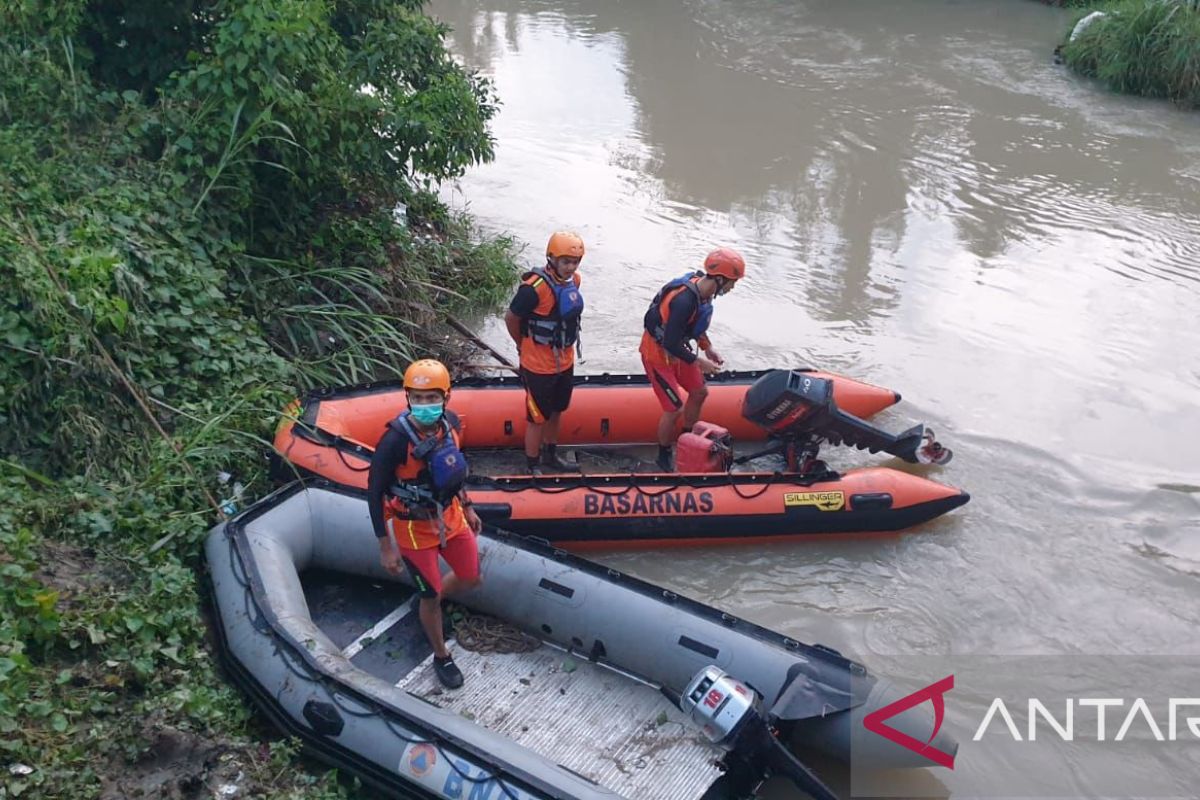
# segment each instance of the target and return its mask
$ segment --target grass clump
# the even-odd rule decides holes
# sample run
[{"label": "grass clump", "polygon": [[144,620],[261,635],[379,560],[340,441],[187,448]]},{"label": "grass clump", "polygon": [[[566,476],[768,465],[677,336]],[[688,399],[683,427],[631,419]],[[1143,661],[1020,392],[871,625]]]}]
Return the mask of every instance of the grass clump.
[{"label": "grass clump", "polygon": [[1200,4],[1189,0],[1124,0],[1098,7],[1107,14],[1090,25],[1074,40],[1062,44],[1062,55],[1066,64],[1083,75],[1097,78],[1115,91],[1168,99],[1186,108],[1200,108]]}]

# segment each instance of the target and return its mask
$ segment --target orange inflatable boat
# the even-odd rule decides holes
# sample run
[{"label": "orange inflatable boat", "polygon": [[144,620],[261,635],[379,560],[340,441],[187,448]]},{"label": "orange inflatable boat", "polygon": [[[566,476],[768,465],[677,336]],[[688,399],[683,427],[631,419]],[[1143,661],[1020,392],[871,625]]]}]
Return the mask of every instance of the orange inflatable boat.
[{"label": "orange inflatable boat", "polygon": [[[921,425],[894,438],[862,420],[899,401],[899,393],[837,375],[811,370],[724,373],[711,379],[703,419],[727,430],[738,443],[775,441],[778,445],[756,456],[786,453],[787,460],[758,471],[721,470],[680,474],[609,469],[596,473],[538,476],[508,474],[515,470],[486,466],[491,458],[475,457],[468,491],[485,522],[576,549],[642,545],[746,543],[816,535],[892,532],[920,524],[968,502],[967,493],[906,472],[880,466],[835,473],[816,458],[816,444],[821,440],[892,452],[916,462],[915,448],[932,440]],[[371,454],[388,422],[407,407],[401,384],[393,382],[314,391],[292,406],[275,437],[281,477],[317,476],[344,486],[365,489]],[[637,445],[654,443],[661,410],[644,375],[578,376],[570,409],[562,416],[560,446]],[[524,392],[517,378],[466,379],[455,384],[448,406],[460,416],[464,450],[521,449],[525,429]],[[826,394],[791,406],[777,399],[812,387]],[[752,386],[758,394],[759,412],[747,414]],[[770,422],[771,413],[783,419],[783,426]]]}]

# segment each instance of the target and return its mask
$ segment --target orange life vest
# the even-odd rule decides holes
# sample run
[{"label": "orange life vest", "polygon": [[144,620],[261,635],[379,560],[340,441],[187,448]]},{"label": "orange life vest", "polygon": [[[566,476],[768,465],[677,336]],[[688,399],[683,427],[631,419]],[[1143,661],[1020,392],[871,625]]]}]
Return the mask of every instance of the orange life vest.
[{"label": "orange life vest", "polygon": [[[384,510],[385,524],[401,549],[419,550],[439,546],[442,531],[448,540],[469,530],[460,500],[455,496],[443,509],[441,523],[435,518],[427,518],[428,512],[408,508],[397,498],[391,497],[386,500]],[[409,440],[406,460],[395,471],[396,481],[403,483],[427,483],[427,466],[424,461],[414,455],[414,443]],[[441,421],[437,433],[431,435],[441,437],[449,434],[456,445],[461,446],[461,439],[456,425]]]},{"label": "orange life vest", "polygon": [[[526,274],[522,283],[532,286],[538,296],[539,303],[522,326],[523,335],[520,350],[520,365],[531,372],[542,374],[554,374],[565,371],[574,365],[575,355],[574,346],[579,335],[580,313],[569,314],[565,317],[560,314],[558,292],[551,282],[555,279],[545,271],[538,269]],[[581,276],[577,272],[572,275],[573,286],[577,290],[581,282]],[[565,285],[557,284],[559,290]]]}]

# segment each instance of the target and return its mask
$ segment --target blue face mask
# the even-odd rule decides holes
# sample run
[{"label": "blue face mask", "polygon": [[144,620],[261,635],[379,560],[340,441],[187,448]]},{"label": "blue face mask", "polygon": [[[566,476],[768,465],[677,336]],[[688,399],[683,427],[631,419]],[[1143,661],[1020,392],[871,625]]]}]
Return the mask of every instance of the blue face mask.
[{"label": "blue face mask", "polygon": [[445,403],[439,402],[434,404],[418,405],[414,404],[410,406],[411,415],[416,422],[422,425],[431,425],[435,423],[442,417]]}]

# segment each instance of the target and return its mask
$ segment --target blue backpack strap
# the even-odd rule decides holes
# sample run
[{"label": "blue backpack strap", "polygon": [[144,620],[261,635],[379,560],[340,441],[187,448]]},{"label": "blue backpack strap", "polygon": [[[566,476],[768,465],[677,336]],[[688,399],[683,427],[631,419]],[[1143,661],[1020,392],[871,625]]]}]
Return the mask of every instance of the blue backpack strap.
[{"label": "blue backpack strap", "polygon": [[692,279],[702,275],[700,272],[690,272],[682,276],[673,279],[661,287],[655,298],[655,303],[660,304],[667,294],[673,290],[682,287],[692,292],[696,297],[699,302],[701,300],[698,288]]},{"label": "blue backpack strap", "polygon": [[696,297],[698,301],[702,300],[695,280],[692,280],[702,275],[698,272],[692,272],[677,279],[678,283],[693,293]]},{"label": "blue backpack strap", "polygon": [[[414,448],[427,441],[418,434],[410,421],[411,411],[406,410],[388,423],[390,427],[404,434],[409,440]],[[461,434],[461,421],[456,413],[447,409],[443,412],[443,417],[438,424],[447,437],[451,437],[451,431]]]},{"label": "blue backpack strap", "polygon": [[711,302],[706,303],[701,302],[699,306],[696,318],[689,331],[692,339],[698,339],[705,335],[708,328],[711,323],[713,312],[713,307]]},{"label": "blue backpack strap", "polygon": [[411,411],[405,410],[389,421],[388,426],[405,435],[414,446],[422,441],[410,422]]},{"label": "blue backpack strap", "polygon": [[693,294],[697,301],[697,310],[695,319],[688,324],[688,332],[691,338],[697,339],[704,335],[711,322],[712,314],[712,306],[711,301],[706,303],[700,295],[696,279],[704,274],[698,271],[684,276],[672,282],[682,286]]}]

